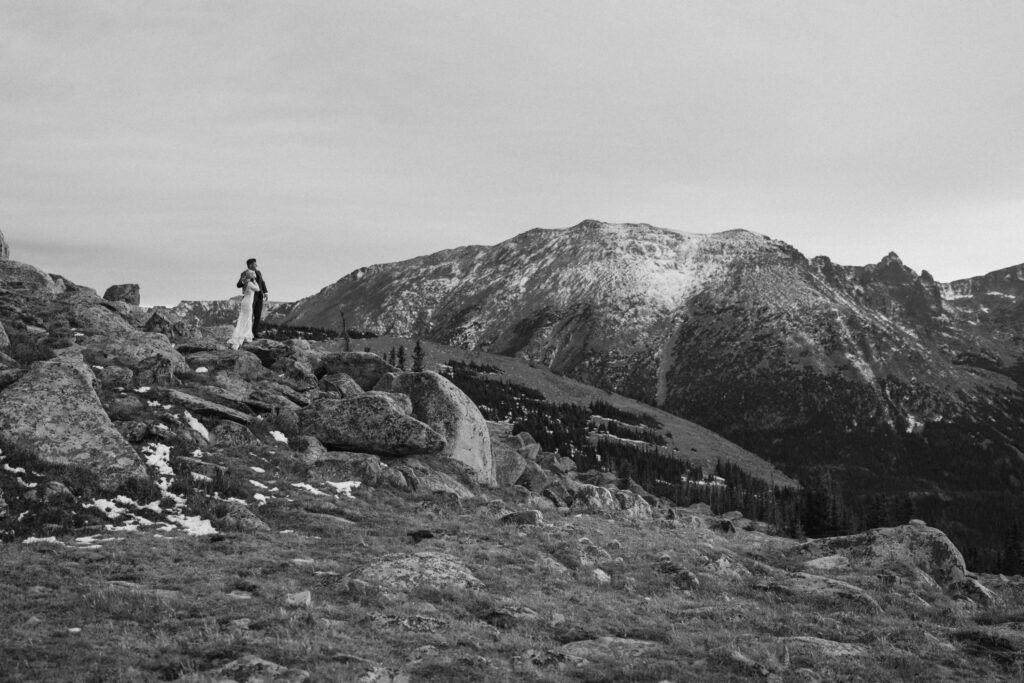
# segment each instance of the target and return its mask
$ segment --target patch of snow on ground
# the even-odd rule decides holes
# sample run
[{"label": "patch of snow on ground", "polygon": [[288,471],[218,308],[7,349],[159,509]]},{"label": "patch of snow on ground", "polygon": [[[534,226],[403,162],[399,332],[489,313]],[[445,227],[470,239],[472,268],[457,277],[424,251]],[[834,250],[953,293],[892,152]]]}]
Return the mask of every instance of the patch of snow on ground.
[{"label": "patch of snow on ground", "polygon": [[253,497],[257,502],[259,506],[265,505],[268,500],[267,496],[261,493],[253,493]]},{"label": "patch of snow on ground", "polygon": [[255,472],[259,474],[261,474],[265,473],[265,469],[255,466],[250,466],[250,469]]},{"label": "patch of snow on ground", "polygon": [[30,537],[23,540],[23,544],[46,543],[51,543],[59,545],[65,545],[56,539],[57,538],[52,536],[50,537],[41,538],[35,537]]},{"label": "patch of snow on ground", "polygon": [[362,484],[358,481],[353,481],[335,482],[327,481],[326,484],[336,489],[340,493],[342,493],[349,497],[354,497],[352,493],[353,490]]},{"label": "patch of snow on ground", "polygon": [[305,490],[316,495],[325,496],[323,495],[328,495],[307,483],[293,483],[292,486],[300,489]]},{"label": "patch of snow on ground", "polygon": [[3,466],[4,471],[15,474],[25,474],[26,472],[25,468],[21,467],[12,467],[6,463],[4,463]]},{"label": "patch of snow on ground", "polygon": [[249,482],[254,486],[257,488],[264,489],[266,489],[270,488],[264,484],[263,483],[253,479],[250,479]]},{"label": "patch of snow on ground", "polygon": [[142,453],[146,461],[147,465],[155,467],[160,474],[169,477],[173,477],[173,469],[169,466],[170,450],[170,446],[159,443],[150,443],[143,448]]},{"label": "patch of snow on ground", "polygon": [[185,419],[192,429],[201,435],[207,440],[209,440],[210,436],[206,427],[196,418],[187,411],[185,411],[184,414]]},{"label": "patch of snow on ground", "polygon": [[196,374],[208,373],[208,368],[204,367],[200,367],[195,370]]},{"label": "patch of snow on ground", "polygon": [[288,445],[288,440],[282,432],[278,431],[270,431],[270,435],[277,441]]}]

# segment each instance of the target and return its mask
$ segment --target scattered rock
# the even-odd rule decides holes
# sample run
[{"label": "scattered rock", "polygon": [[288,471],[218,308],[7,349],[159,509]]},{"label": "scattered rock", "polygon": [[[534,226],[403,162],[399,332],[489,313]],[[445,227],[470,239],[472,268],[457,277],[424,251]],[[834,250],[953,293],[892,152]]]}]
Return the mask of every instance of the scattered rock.
[{"label": "scattered rock", "polygon": [[571,642],[556,648],[557,653],[591,662],[616,662],[621,663],[636,660],[640,660],[661,648],[661,644],[654,642],[634,639],[605,636],[594,639]]},{"label": "scattered rock", "polygon": [[504,524],[527,525],[542,525],[544,522],[542,513],[538,510],[524,510],[507,514],[500,518],[500,522]]},{"label": "scattered rock", "polygon": [[246,505],[232,501],[218,501],[210,516],[210,522],[214,528],[220,531],[259,532],[270,531],[270,527],[264,522]]},{"label": "scattered rock", "polygon": [[103,298],[108,301],[120,301],[135,306],[140,306],[140,288],[138,284],[119,284],[110,286],[104,293]]},{"label": "scattered rock", "polygon": [[841,554],[825,556],[806,561],[804,567],[811,570],[820,571],[840,571],[849,569],[850,565],[849,559]]},{"label": "scattered rock", "polygon": [[59,466],[72,465],[86,469],[97,475],[97,485],[104,491],[114,490],[129,480],[148,481],[144,465],[135,451],[110,421],[93,387],[95,378],[79,354],[66,354],[52,360],[35,363],[23,377],[0,393],[0,432],[9,440],[19,442],[43,462]]},{"label": "scattered rock", "polygon": [[483,617],[483,620],[499,628],[507,629],[517,623],[539,621],[540,618],[537,612],[527,607],[519,605],[506,605],[497,608]]},{"label": "scattered rock", "polygon": [[287,607],[303,607],[307,608],[311,606],[312,599],[311,592],[307,590],[298,592],[285,595],[284,602]]},{"label": "scattered rock", "polygon": [[263,365],[268,368],[274,367],[277,362],[292,354],[291,349],[285,343],[269,339],[262,338],[246,343],[245,350],[257,356]]},{"label": "scattered rock", "polygon": [[624,516],[630,519],[643,520],[651,520],[653,517],[653,512],[649,503],[639,495],[631,491],[617,490],[613,494]]},{"label": "scattered rock", "polygon": [[484,585],[458,559],[445,553],[426,551],[410,555],[389,555],[351,574],[352,579],[363,581],[379,590],[382,594],[393,596],[407,593],[417,587],[426,587],[442,589],[458,588],[463,589],[481,589]]},{"label": "scattered rock", "polygon": [[865,656],[868,650],[862,646],[849,643],[845,643],[809,636],[783,637],[784,642],[795,650],[810,650],[814,653],[832,657]]},{"label": "scattered rock", "polygon": [[956,597],[965,597],[981,605],[986,607],[1000,603],[1001,601],[996,593],[986,587],[975,578],[967,576],[951,583],[947,588],[950,594]]},{"label": "scattered rock", "polygon": [[225,419],[217,423],[210,432],[211,440],[214,445],[231,447],[236,446],[248,446],[260,443],[259,439],[244,425],[234,421]]},{"label": "scattered rock", "polygon": [[614,514],[620,510],[619,504],[609,490],[605,488],[586,484],[581,484],[572,501],[571,509],[588,513],[601,513]]},{"label": "scattered rock", "polygon": [[187,675],[177,680],[182,683],[190,683],[209,680],[222,681],[235,681],[251,683],[302,683],[310,678],[310,674],[305,670],[289,668],[250,654],[246,654],[218,668],[209,671],[202,675]]}]

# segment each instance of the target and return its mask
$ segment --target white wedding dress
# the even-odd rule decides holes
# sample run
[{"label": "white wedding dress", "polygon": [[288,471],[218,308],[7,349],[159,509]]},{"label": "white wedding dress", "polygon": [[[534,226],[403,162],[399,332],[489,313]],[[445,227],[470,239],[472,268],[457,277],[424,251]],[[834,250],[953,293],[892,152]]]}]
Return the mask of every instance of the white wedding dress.
[{"label": "white wedding dress", "polygon": [[244,293],[239,305],[239,315],[232,335],[228,341],[228,345],[233,349],[237,350],[244,342],[253,340],[252,326],[253,318],[253,302],[255,292],[259,291],[259,286],[254,280],[250,280],[243,289]]}]

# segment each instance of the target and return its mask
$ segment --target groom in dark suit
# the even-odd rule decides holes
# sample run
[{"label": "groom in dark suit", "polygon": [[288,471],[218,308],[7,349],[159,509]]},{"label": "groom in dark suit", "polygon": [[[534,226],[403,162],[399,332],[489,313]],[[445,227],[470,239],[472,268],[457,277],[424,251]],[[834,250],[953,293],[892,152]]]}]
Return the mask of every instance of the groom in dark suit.
[{"label": "groom in dark suit", "polygon": [[[260,339],[259,330],[264,299],[268,296],[268,291],[262,275],[257,266],[257,262],[255,258],[251,258],[246,261],[248,271],[253,271],[260,291],[254,293],[253,302],[252,332],[254,339]],[[245,284],[244,278],[240,278],[236,287],[243,288]]]}]

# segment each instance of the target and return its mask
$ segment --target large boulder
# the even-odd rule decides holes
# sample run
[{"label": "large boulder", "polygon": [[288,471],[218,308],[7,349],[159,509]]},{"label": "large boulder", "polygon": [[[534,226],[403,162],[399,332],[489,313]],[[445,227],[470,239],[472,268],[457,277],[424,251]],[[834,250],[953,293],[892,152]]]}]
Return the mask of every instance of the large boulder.
[{"label": "large boulder", "polygon": [[7,259],[0,259],[0,290],[28,292],[40,292],[48,294],[60,294],[64,289],[55,282],[51,276],[34,266]]},{"label": "large boulder", "polygon": [[11,345],[10,339],[2,322],[0,322],[0,351],[5,351],[9,349]]},{"label": "large boulder", "polygon": [[511,434],[512,425],[507,422],[494,422],[488,421],[487,424],[490,436],[492,457],[494,464],[495,481],[498,486],[509,486],[515,484],[526,470],[527,460],[518,450],[521,446],[519,440]]},{"label": "large boulder", "polygon": [[857,570],[870,572],[907,567],[918,568],[944,587],[963,578],[968,574],[964,560],[960,552],[942,531],[928,526],[919,520],[915,520],[908,524],[887,528],[878,528],[854,535],[816,539],[797,546],[793,551],[801,556],[821,557],[841,554],[848,559],[851,567]]},{"label": "large boulder", "polygon": [[492,486],[497,484],[488,425],[476,405],[453,383],[434,371],[389,374],[378,388],[408,395],[412,401],[414,417],[430,426],[444,436],[447,442],[444,454],[472,468],[479,483]]},{"label": "large boulder", "polygon": [[246,344],[246,350],[255,355],[260,359],[264,366],[269,368],[282,359],[290,355],[290,349],[285,343],[270,339],[261,338],[252,341]]},{"label": "large boulder", "polygon": [[440,453],[445,447],[445,437],[418,420],[403,413],[389,397],[376,392],[343,399],[321,399],[298,412],[300,431],[315,437],[331,450],[363,452],[389,456]]},{"label": "large boulder", "polygon": [[80,301],[72,307],[71,316],[71,322],[86,333],[92,335],[97,334],[115,336],[123,334],[131,334],[135,332],[135,328],[122,316],[97,302]]},{"label": "large boulder", "polygon": [[9,259],[9,246],[3,234],[2,230],[0,230],[0,259],[4,260]]},{"label": "large boulder", "polygon": [[108,301],[117,302],[123,302],[135,306],[140,306],[140,286],[137,284],[117,284],[109,287],[104,293],[103,298]]},{"label": "large boulder", "polygon": [[130,480],[146,480],[146,470],[138,455],[110,421],[93,386],[95,378],[80,354],[70,353],[51,360],[37,363],[19,380],[0,393],[0,435],[6,440],[28,450],[44,463],[60,467],[73,466],[88,470],[96,476],[96,486],[105,491],[112,491]]},{"label": "large boulder", "polygon": [[335,352],[320,355],[316,359],[315,373],[318,378],[328,375],[344,373],[351,377],[365,390],[371,389],[378,384],[384,375],[390,372],[397,372],[397,368],[389,364],[376,354],[364,352]]},{"label": "large boulder", "polygon": [[173,374],[188,370],[188,363],[165,336],[157,334],[149,334],[136,331],[132,331],[114,335],[92,338],[83,346],[83,352],[89,364],[98,366],[121,365],[137,372],[151,366],[154,357],[164,360]]},{"label": "large boulder", "polygon": [[586,484],[581,484],[575,492],[571,508],[578,511],[590,513],[602,513],[613,514],[618,512],[622,509],[611,491],[605,488]]},{"label": "large boulder", "polygon": [[186,357],[188,365],[195,369],[205,368],[209,372],[223,370],[230,371],[247,380],[256,380],[269,375],[269,371],[264,367],[259,357],[243,349],[235,350],[225,349],[202,351],[190,354]]}]

